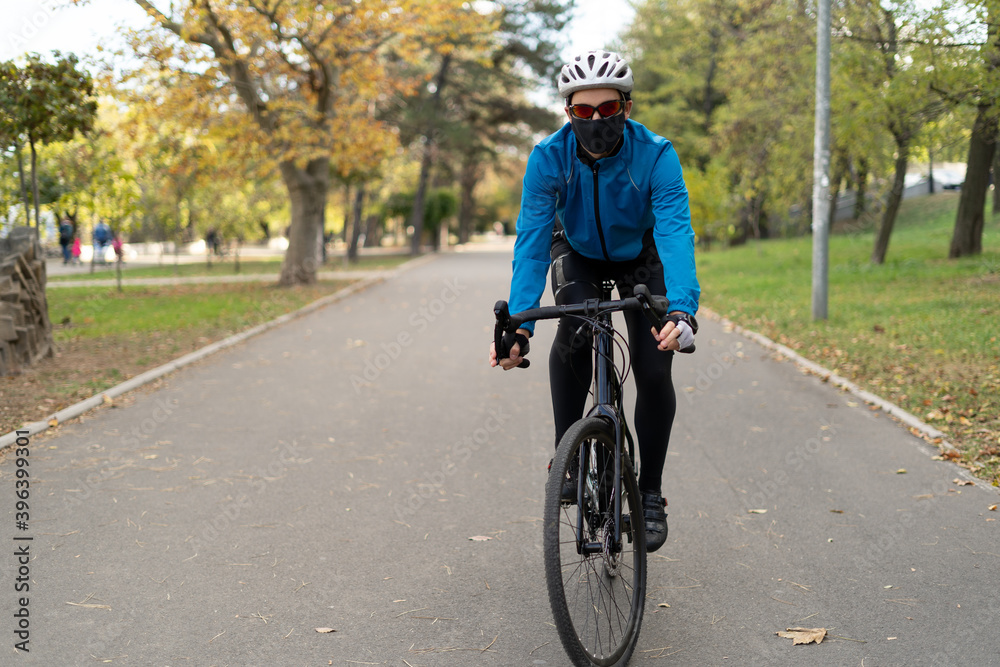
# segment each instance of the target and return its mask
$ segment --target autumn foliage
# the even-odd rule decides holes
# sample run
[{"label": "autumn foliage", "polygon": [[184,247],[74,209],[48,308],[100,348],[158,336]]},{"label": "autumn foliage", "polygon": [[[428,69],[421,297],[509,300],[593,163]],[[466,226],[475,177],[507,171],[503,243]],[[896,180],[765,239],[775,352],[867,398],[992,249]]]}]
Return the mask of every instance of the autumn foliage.
[{"label": "autumn foliage", "polygon": [[147,0],[137,0],[160,28],[146,37],[146,52],[155,60],[187,77],[190,109],[203,111],[206,103],[221,111],[238,108],[253,121],[252,140],[260,143],[277,165],[291,201],[290,245],[282,272],[282,284],[310,283],[315,280],[325,208],[331,173],[345,173],[362,168],[373,168],[397,145],[393,130],[377,119],[376,109],[389,95],[413,89],[425,82],[418,69],[397,66],[453,49],[455,45],[489,39],[491,20],[461,1],[443,0],[433,3],[392,0],[322,4],[301,1],[245,0],[224,3],[200,0],[171,4],[169,10]]}]

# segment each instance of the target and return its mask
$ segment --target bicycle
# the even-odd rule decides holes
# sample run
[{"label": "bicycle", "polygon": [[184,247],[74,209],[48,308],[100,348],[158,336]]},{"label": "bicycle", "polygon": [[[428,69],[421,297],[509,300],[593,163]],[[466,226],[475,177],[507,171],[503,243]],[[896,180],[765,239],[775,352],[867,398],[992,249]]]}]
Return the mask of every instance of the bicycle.
[{"label": "bicycle", "polygon": [[[559,442],[546,485],[543,521],[544,562],[548,593],[555,624],[564,649],[576,666],[620,667],[627,664],[635,648],[643,618],[646,583],[646,539],[642,504],[634,468],[634,442],[623,412],[623,384],[628,372],[628,363],[620,371],[614,361],[614,345],[628,347],[622,336],[613,328],[612,313],[641,309],[657,331],[665,324],[669,303],[665,297],[651,295],[646,285],[635,285],[632,297],[611,301],[612,281],[603,282],[602,298],[569,305],[542,307],[511,315],[506,301],[496,302],[494,340],[498,358],[506,357],[514,343],[514,332],[526,322],[575,316],[594,329],[593,345],[595,355],[593,389],[594,404],[586,416],[571,426]],[[576,502],[566,502],[563,497],[563,481],[576,479]],[[682,351],[694,352],[694,345]]]}]

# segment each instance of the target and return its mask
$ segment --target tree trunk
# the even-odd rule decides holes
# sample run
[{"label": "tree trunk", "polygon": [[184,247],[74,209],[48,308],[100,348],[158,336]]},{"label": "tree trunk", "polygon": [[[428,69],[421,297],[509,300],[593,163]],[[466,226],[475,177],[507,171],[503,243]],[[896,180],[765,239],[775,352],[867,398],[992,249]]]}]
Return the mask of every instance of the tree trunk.
[{"label": "tree trunk", "polygon": [[880,227],[877,233],[871,259],[871,263],[880,265],[884,263],[893,227],[903,196],[910,144],[909,136],[896,136],[897,152],[895,163],[895,175],[892,188],[888,196]]},{"label": "tree trunk", "polygon": [[351,189],[349,183],[345,183],[344,187],[343,196],[344,205],[343,212],[344,210],[343,224],[341,234],[341,240],[346,244],[349,240],[350,220],[351,208],[350,204],[351,198]]},{"label": "tree trunk", "polygon": [[31,177],[32,183],[33,201],[35,212],[35,229],[39,230],[39,193],[37,179],[37,172],[36,168],[37,162],[37,158],[34,140],[29,136],[29,141],[31,153],[31,167],[32,173]]},{"label": "tree trunk", "polygon": [[952,258],[981,254],[985,199],[989,184],[989,172],[994,156],[998,123],[992,105],[980,104],[970,139],[965,181],[961,189],[961,193],[955,225],[948,256]]},{"label": "tree trunk", "polygon": [[411,242],[411,255],[419,255],[421,251],[424,222],[424,204],[432,163],[432,140],[427,138],[423,148],[423,153],[421,161],[421,168],[411,214],[410,224],[413,228],[413,236]]},{"label": "tree trunk", "polygon": [[327,199],[329,171],[329,158],[319,158],[309,161],[304,169],[298,167],[292,162],[283,162],[280,166],[281,175],[289,194],[291,206],[291,222],[289,228],[289,245],[283,262],[279,283],[283,286],[316,283],[317,272],[321,259],[321,250],[319,243],[323,214]]},{"label": "tree trunk", "polygon": [[995,214],[1000,213],[1000,151],[994,150],[994,154],[992,166],[993,200],[992,213]]},{"label": "tree trunk", "polygon": [[846,166],[843,160],[835,160],[835,166],[828,190],[829,205],[828,212],[827,229],[832,231],[838,209],[837,205],[839,198],[842,184],[846,170]]},{"label": "tree trunk", "polygon": [[20,189],[26,217],[26,226],[30,226],[31,222],[30,207],[24,173],[23,159],[20,144],[16,143],[15,148],[17,158],[20,183]]},{"label": "tree trunk", "polygon": [[935,194],[934,172],[933,165],[934,161],[933,154],[933,150],[928,149],[928,158],[929,162],[928,171],[928,194],[931,195]]},{"label": "tree trunk", "polygon": [[351,227],[350,241],[347,252],[347,257],[349,262],[354,263],[358,260],[358,248],[362,227],[363,210],[364,200],[366,193],[366,185],[363,183],[357,186],[353,207],[353,211]]},{"label": "tree trunk", "polygon": [[424,137],[425,141],[421,163],[421,169],[410,222],[414,230],[411,245],[411,254],[415,256],[420,254],[423,233],[424,211],[424,201],[432,163],[433,147],[437,132],[437,115],[440,108],[442,93],[447,81],[447,75],[451,60],[451,54],[446,54],[442,59],[435,81],[435,89],[432,97],[431,114],[431,127]]},{"label": "tree trunk", "polygon": [[461,193],[461,198],[458,221],[458,235],[460,245],[468,242],[471,236],[475,206],[474,190],[479,181],[479,174],[477,156],[471,152],[465,155],[460,181]]},{"label": "tree trunk", "polygon": [[868,161],[864,157],[859,160],[855,183],[856,197],[854,208],[853,217],[857,220],[865,213],[867,206]]},{"label": "tree trunk", "polygon": [[367,217],[365,231],[365,238],[364,247],[368,248],[379,247],[381,244],[381,234],[382,230],[380,224],[381,221],[378,215],[372,214]]}]

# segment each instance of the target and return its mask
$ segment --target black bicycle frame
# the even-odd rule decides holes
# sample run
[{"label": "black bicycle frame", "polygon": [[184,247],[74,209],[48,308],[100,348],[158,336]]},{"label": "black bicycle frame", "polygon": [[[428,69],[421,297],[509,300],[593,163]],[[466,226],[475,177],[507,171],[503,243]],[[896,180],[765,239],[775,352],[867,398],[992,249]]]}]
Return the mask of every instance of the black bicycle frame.
[{"label": "black bicycle frame", "polygon": [[[615,438],[614,487],[614,549],[620,549],[622,528],[621,515],[621,485],[623,440],[628,439],[630,460],[634,461],[634,450],[627,425],[621,414],[621,389],[614,363],[614,347],[612,313],[630,310],[642,310],[653,326],[660,328],[664,324],[669,304],[665,297],[651,295],[645,285],[636,285],[633,289],[634,296],[615,301],[610,300],[612,284],[607,282],[602,285],[602,299],[590,299],[582,303],[537,308],[511,315],[506,301],[498,301],[494,308],[495,317],[494,342],[498,358],[505,358],[514,342],[514,332],[525,322],[569,316],[578,316],[594,321],[595,404],[587,414],[608,420],[613,427]],[[583,535],[583,488],[585,456],[581,455],[578,495],[577,551],[581,554],[597,553],[603,550],[602,542],[585,542]],[[526,367],[528,362],[524,360],[521,365]]]},{"label": "black bicycle frame", "polygon": [[[610,333],[612,324],[610,311],[604,311],[597,316],[598,325],[594,327],[595,404],[587,413],[587,417],[601,417],[611,422],[615,437],[614,478],[613,496],[614,504],[614,545],[616,550],[620,549],[622,527],[621,522],[621,486],[623,439],[623,432],[627,427],[616,404],[621,394],[620,389],[616,397],[613,385],[617,382],[617,375],[614,364],[614,341]],[[583,532],[584,521],[583,512],[583,488],[585,457],[581,455],[577,505],[578,514],[577,531],[577,550],[579,554],[600,553],[603,549],[603,544],[599,542],[585,542]],[[603,301],[610,301],[610,290],[606,285]]]}]

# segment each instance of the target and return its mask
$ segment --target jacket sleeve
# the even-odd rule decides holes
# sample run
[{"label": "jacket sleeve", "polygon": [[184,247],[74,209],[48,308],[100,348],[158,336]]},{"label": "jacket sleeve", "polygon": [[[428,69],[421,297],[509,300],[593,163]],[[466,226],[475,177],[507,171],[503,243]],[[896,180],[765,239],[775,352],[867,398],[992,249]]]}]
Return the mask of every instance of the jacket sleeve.
[{"label": "jacket sleeve", "polygon": [[[516,225],[517,236],[514,248],[513,271],[509,302],[510,312],[515,313],[539,306],[542,293],[544,292],[550,259],[551,242],[559,193],[556,185],[557,181],[547,168],[545,154],[536,147],[529,156],[523,183],[520,212]],[[525,324],[524,328],[533,332],[534,322]]]},{"label": "jacket sleeve", "polygon": [[654,165],[651,176],[651,195],[654,217],[654,240],[663,266],[668,298],[671,311],[678,310],[694,315],[699,306],[700,288],[696,274],[694,254],[694,232],[692,227],[688,195],[677,153],[672,146],[667,146]]}]

